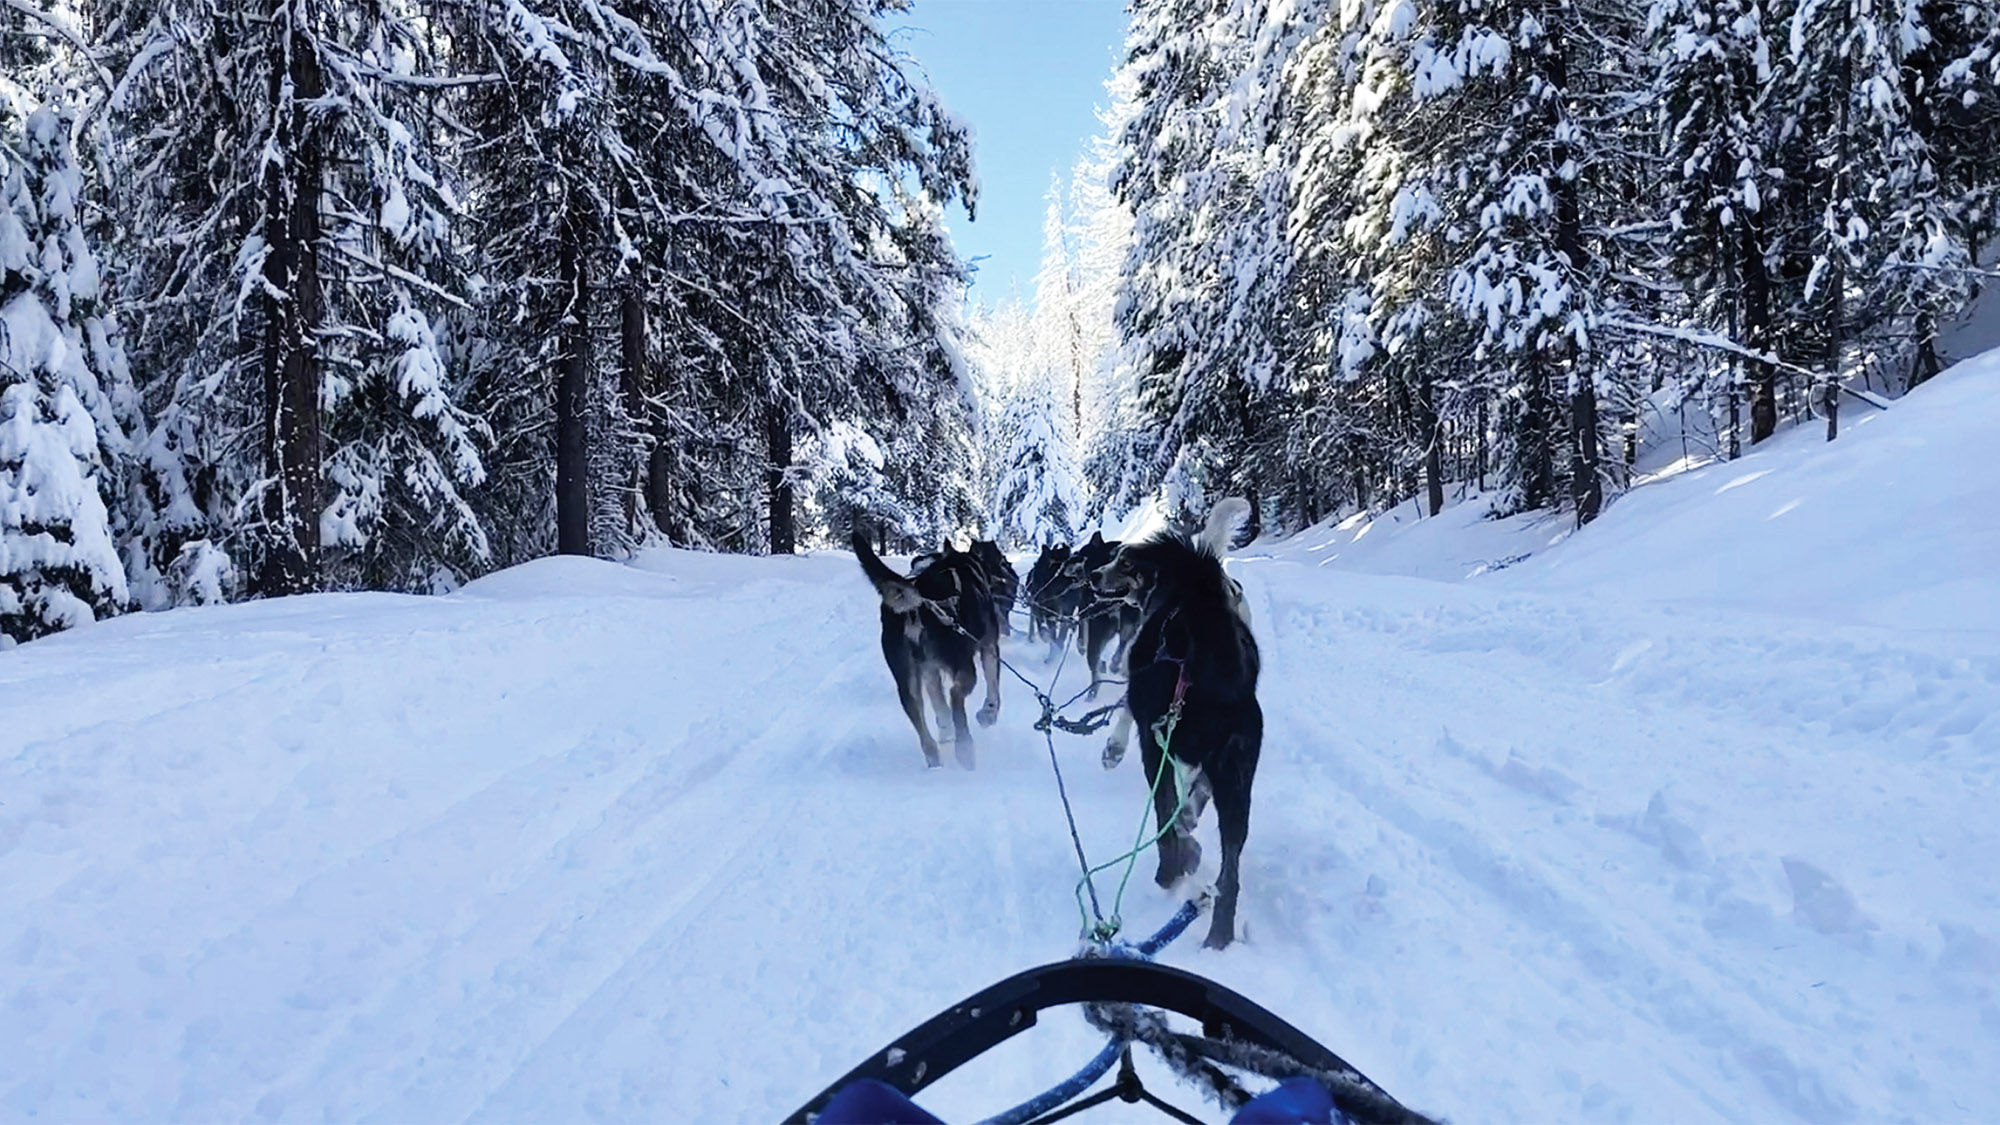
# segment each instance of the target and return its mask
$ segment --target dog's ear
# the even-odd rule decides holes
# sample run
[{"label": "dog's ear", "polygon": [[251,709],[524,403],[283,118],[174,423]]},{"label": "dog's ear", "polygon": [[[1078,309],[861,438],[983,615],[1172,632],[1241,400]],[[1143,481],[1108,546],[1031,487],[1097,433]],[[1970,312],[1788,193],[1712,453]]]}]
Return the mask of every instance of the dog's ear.
[{"label": "dog's ear", "polygon": [[1104,541],[1101,531],[1094,531],[1087,545],[1092,546],[1101,545]]},{"label": "dog's ear", "polygon": [[1251,514],[1249,501],[1239,497],[1231,497],[1218,502],[1211,511],[1204,529],[1198,539],[1198,543],[1210,553],[1219,557],[1226,553],[1233,544],[1236,536]]}]

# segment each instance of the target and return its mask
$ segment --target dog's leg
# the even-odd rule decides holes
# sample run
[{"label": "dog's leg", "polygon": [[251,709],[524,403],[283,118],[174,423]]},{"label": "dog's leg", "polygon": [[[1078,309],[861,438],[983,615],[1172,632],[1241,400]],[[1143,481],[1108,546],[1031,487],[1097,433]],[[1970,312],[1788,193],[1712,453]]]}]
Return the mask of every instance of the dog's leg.
[{"label": "dog's leg", "polygon": [[976,714],[981,726],[990,727],[997,721],[1001,706],[1000,693],[1000,654],[998,641],[994,640],[991,644],[981,645],[978,653],[987,687],[985,703]]},{"label": "dog's leg", "polygon": [[975,672],[970,666],[956,671],[949,692],[950,707],[954,728],[954,748],[955,756],[960,765],[969,770],[975,768],[974,744],[967,720],[965,701],[975,685]]},{"label": "dog's leg", "polygon": [[945,693],[943,671],[933,666],[925,666],[921,672],[924,689],[930,703],[932,715],[937,725],[937,736],[940,741],[952,737],[947,725],[950,712]]},{"label": "dog's leg", "polygon": [[1115,624],[1116,617],[1101,616],[1086,622],[1085,652],[1090,671],[1091,680],[1087,693],[1087,698],[1094,700],[1100,691],[1101,675],[1101,658],[1104,647]]},{"label": "dog's leg", "polygon": [[1119,765],[1125,755],[1132,725],[1131,711],[1127,707],[1120,709],[1102,753],[1102,764],[1105,769],[1113,769]]},{"label": "dog's leg", "polygon": [[1232,943],[1235,937],[1235,919],[1240,888],[1240,855],[1246,839],[1250,808],[1250,784],[1256,751],[1253,747],[1248,752],[1251,757],[1248,769],[1240,762],[1231,762],[1229,768],[1219,770],[1211,782],[1218,818],[1222,849],[1221,869],[1217,886],[1217,897],[1210,930],[1204,944],[1208,948],[1221,949]]},{"label": "dog's leg", "polygon": [[1172,764],[1156,743],[1148,726],[1141,724],[1139,737],[1145,775],[1153,797],[1157,826],[1163,830],[1156,846],[1159,859],[1155,883],[1168,889],[1199,866],[1201,852],[1198,844],[1176,821],[1176,795],[1173,778],[1161,776],[1161,770],[1173,770]]},{"label": "dog's leg", "polygon": [[[921,690],[915,679],[930,679],[922,668],[915,668],[897,678],[899,698],[908,717],[919,737],[921,747],[928,767],[937,768],[941,765],[938,747],[928,728],[921,696]],[[934,697],[933,710],[942,699]]]},{"label": "dog's leg", "polygon": [[1203,813],[1211,801],[1213,789],[1204,770],[1199,767],[1190,767],[1185,770],[1184,781],[1189,792],[1181,812],[1180,823],[1182,830],[1189,833],[1194,832]]},{"label": "dog's leg", "polygon": [[[1125,754],[1132,723],[1131,709],[1128,702],[1118,707],[1114,724],[1102,752],[1101,763],[1106,770],[1115,768],[1121,763]],[[1130,669],[1125,656],[1122,652],[1114,661],[1114,665],[1127,682],[1129,691]]]},{"label": "dog's leg", "polygon": [[1140,623],[1134,611],[1121,609],[1117,622],[1117,644],[1111,661],[1114,667],[1122,665],[1136,636]]}]

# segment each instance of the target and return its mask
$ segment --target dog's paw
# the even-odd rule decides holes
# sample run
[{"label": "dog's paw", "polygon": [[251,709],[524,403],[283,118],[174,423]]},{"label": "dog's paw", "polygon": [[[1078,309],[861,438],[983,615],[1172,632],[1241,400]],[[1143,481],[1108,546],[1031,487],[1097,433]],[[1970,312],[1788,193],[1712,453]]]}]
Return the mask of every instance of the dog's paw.
[{"label": "dog's paw", "polygon": [[1199,867],[1202,855],[1200,844],[1191,838],[1169,836],[1162,844],[1177,840],[1173,846],[1164,850],[1155,877],[1158,886],[1170,889],[1182,879],[1192,875]]},{"label": "dog's paw", "polygon": [[1000,705],[995,702],[981,707],[976,714],[976,718],[979,724],[984,727],[990,727],[994,725],[999,715]]},{"label": "dog's paw", "polygon": [[1101,759],[1103,768],[1107,770],[1114,769],[1121,764],[1126,752],[1126,747],[1123,739],[1114,739],[1106,743],[1103,750]]}]

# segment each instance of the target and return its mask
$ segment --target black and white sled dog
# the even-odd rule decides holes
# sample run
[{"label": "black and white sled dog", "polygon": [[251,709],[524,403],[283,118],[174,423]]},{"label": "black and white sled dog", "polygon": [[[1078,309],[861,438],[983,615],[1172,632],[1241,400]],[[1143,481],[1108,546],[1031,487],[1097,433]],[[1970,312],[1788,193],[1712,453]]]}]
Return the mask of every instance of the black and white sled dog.
[{"label": "black and white sled dog", "polygon": [[987,581],[999,619],[1001,636],[1012,635],[1012,616],[1020,591],[1020,576],[994,540],[974,540],[969,553],[978,565]]},{"label": "black and white sled dog", "polygon": [[1095,531],[1091,539],[1073,552],[1062,570],[1069,587],[1065,600],[1077,625],[1077,647],[1090,666],[1091,680],[1088,695],[1093,699],[1097,696],[1106,662],[1105,649],[1114,639],[1119,643],[1110,658],[1110,664],[1117,665],[1137,630],[1140,620],[1138,608],[1117,597],[1104,595],[1095,585],[1094,576],[1113,561],[1122,545],[1120,541],[1108,541]]},{"label": "black and white sled dog", "polygon": [[1046,545],[1028,573],[1023,594],[1029,609],[1029,638],[1030,642],[1046,640],[1051,644],[1049,659],[1053,660],[1055,653],[1068,639],[1073,610],[1065,603],[1071,599],[1070,579],[1063,572],[1072,552],[1068,544]]},{"label": "black and white sled dog", "polygon": [[855,533],[850,540],[860,565],[881,598],[882,649],[906,714],[916,731],[928,767],[940,766],[939,748],[925,720],[924,700],[928,698],[932,714],[941,728],[948,708],[951,720],[954,757],[968,770],[975,766],[974,748],[964,705],[982,669],[988,691],[976,718],[982,726],[991,726],[999,716],[1000,618],[984,569],[972,555],[957,551],[951,543],[908,576],[899,573],[878,558],[864,534]]},{"label": "black and white sled dog", "polygon": [[[1098,594],[1135,608],[1141,620],[1127,654],[1127,713],[1121,716],[1104,754],[1107,769],[1121,760],[1129,726],[1136,722],[1146,780],[1154,795],[1156,822],[1164,832],[1158,843],[1157,884],[1168,887],[1197,869],[1201,852],[1191,833],[1206,801],[1212,799],[1218,815],[1222,860],[1213,919],[1205,945],[1220,949],[1234,941],[1241,851],[1247,836],[1252,784],[1261,748],[1263,717],[1255,695],[1261,660],[1240,588],[1224,571],[1220,558],[1249,512],[1248,502],[1233,498],[1218,503],[1201,535],[1166,532],[1121,547],[1110,562],[1091,575]],[[1160,771],[1173,768],[1169,758],[1184,767],[1192,790],[1187,807],[1176,821],[1176,785]]]}]

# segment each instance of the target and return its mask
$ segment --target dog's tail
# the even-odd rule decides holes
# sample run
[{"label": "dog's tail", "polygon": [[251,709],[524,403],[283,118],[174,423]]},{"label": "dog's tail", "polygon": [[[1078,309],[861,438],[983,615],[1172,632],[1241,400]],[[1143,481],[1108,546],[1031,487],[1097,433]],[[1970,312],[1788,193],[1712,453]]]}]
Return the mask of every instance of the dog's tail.
[{"label": "dog's tail", "polygon": [[915,610],[924,600],[912,582],[889,567],[874,551],[865,533],[857,530],[851,534],[850,542],[864,572],[881,597],[884,605],[894,613],[907,613]]},{"label": "dog's tail", "polygon": [[1204,529],[1196,542],[1208,552],[1218,557],[1224,555],[1232,545],[1236,536],[1251,514],[1251,507],[1248,501],[1239,497],[1231,497],[1218,502],[1211,512]]}]

